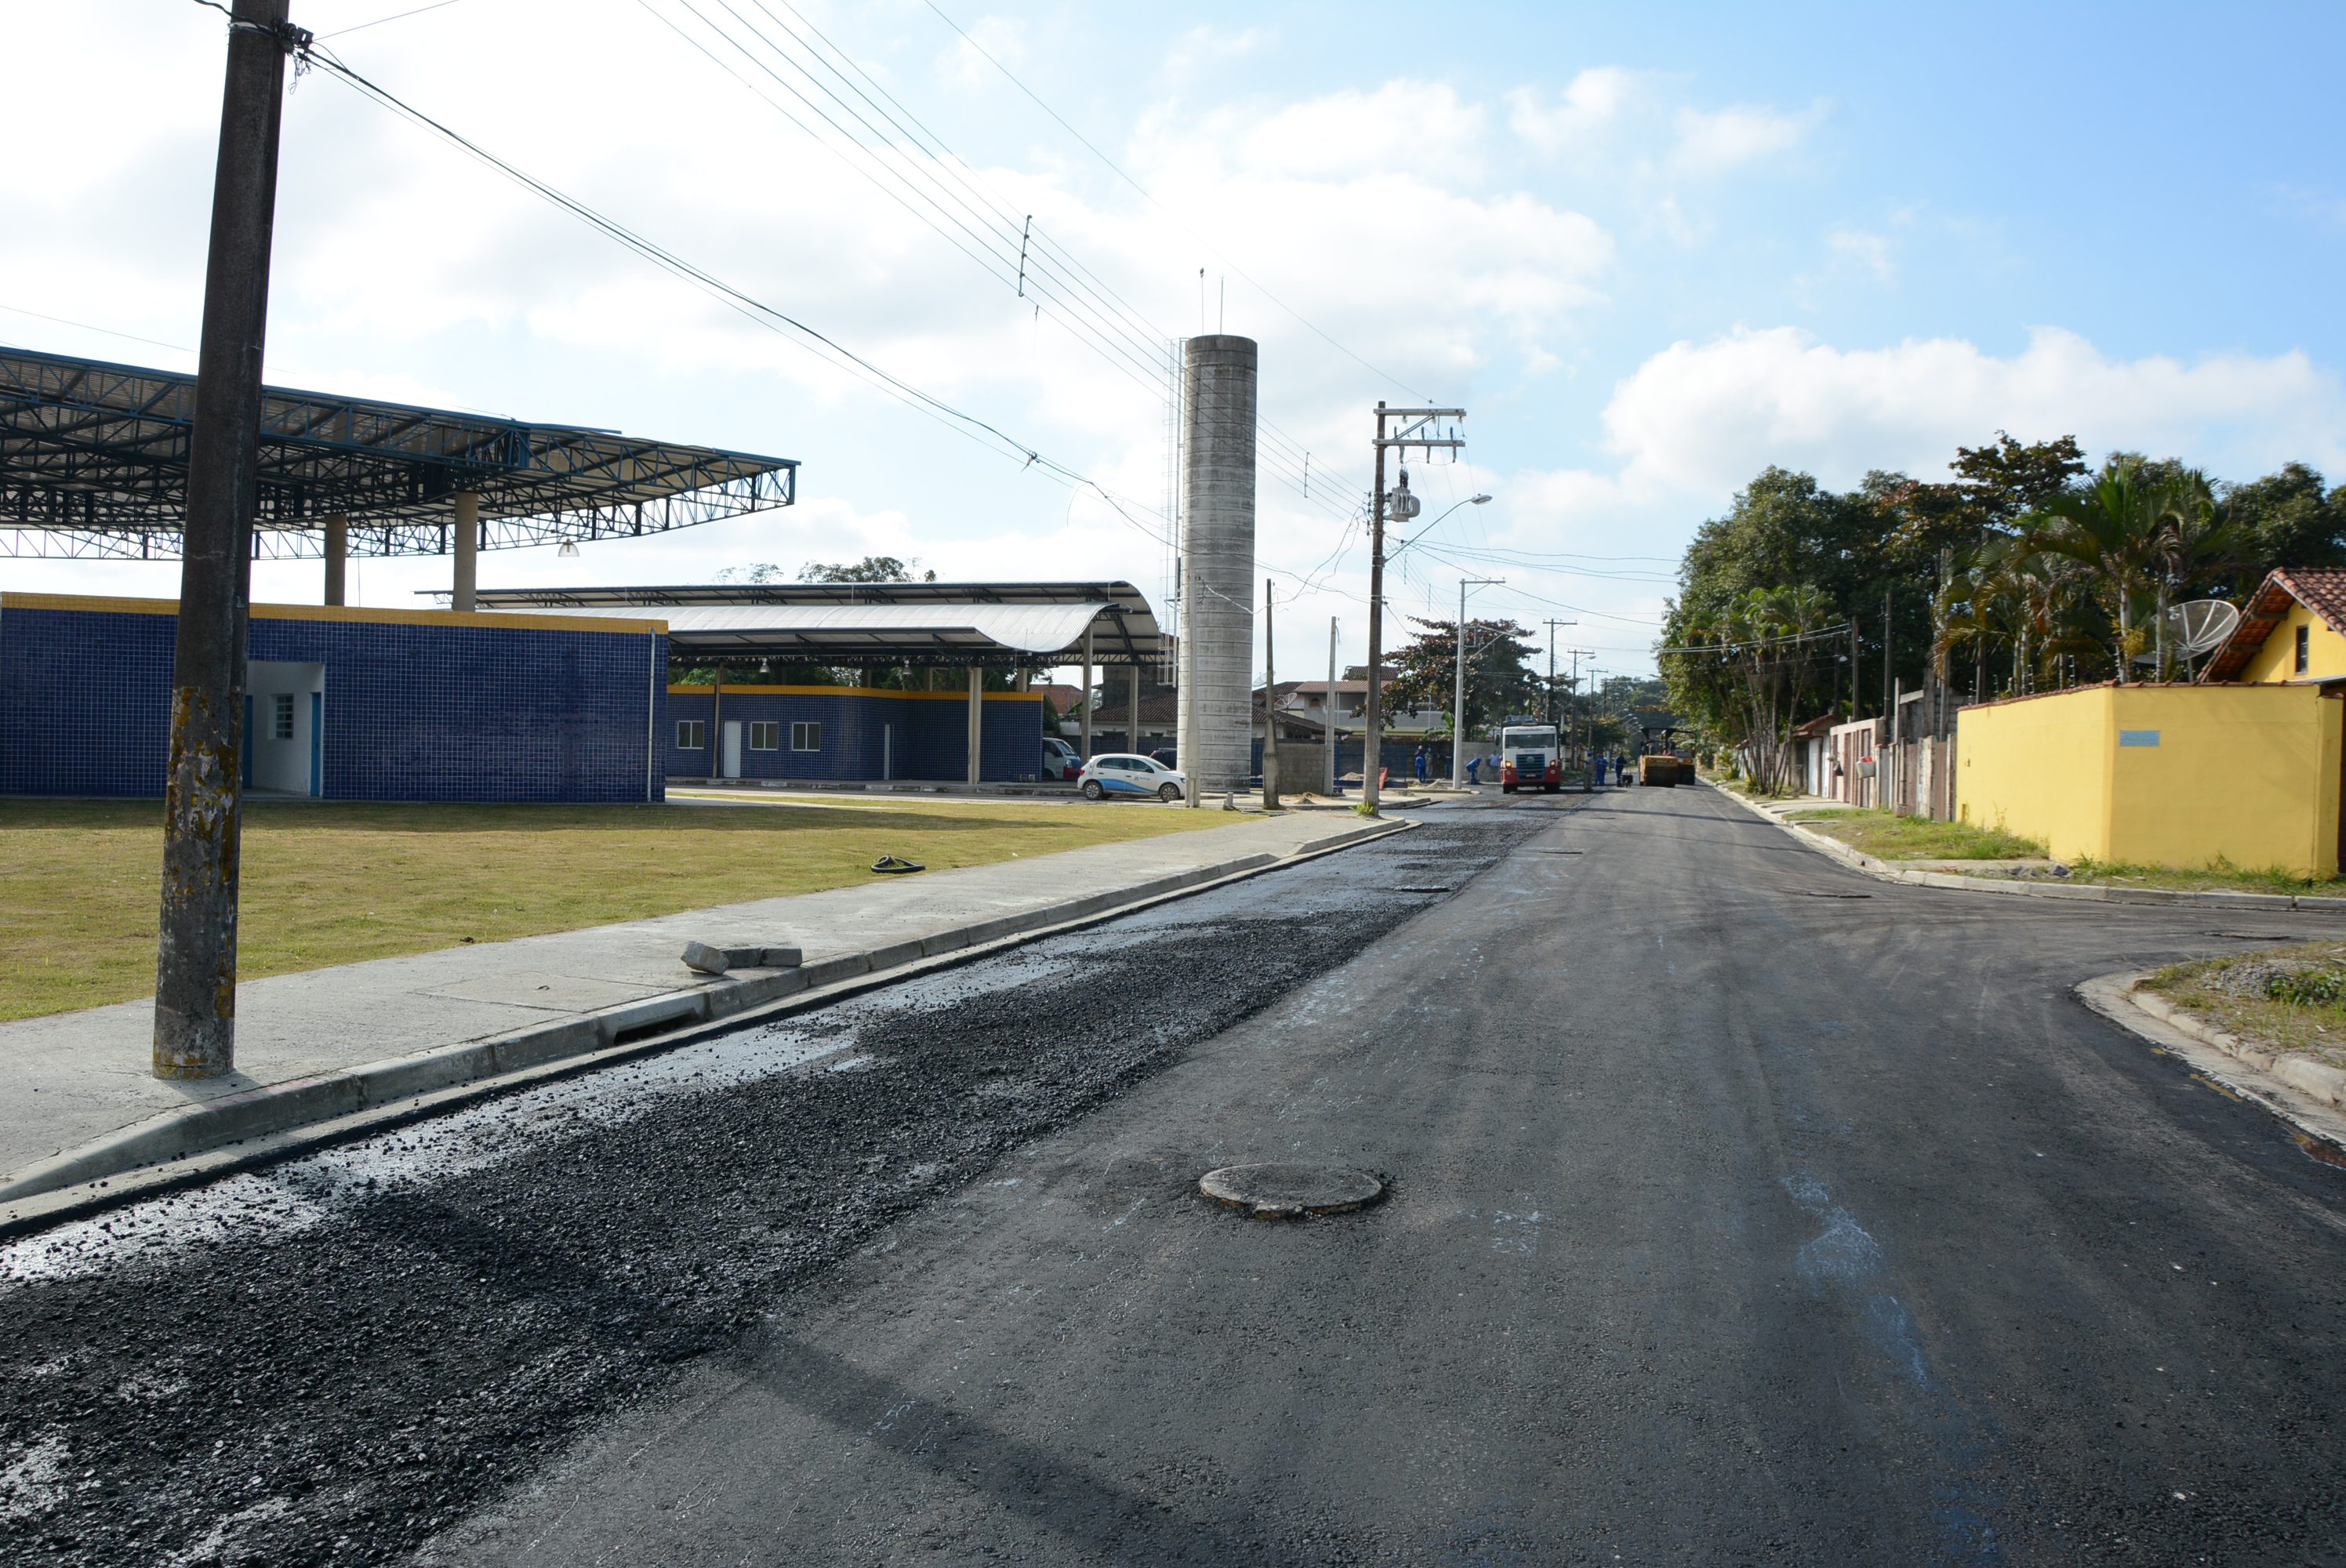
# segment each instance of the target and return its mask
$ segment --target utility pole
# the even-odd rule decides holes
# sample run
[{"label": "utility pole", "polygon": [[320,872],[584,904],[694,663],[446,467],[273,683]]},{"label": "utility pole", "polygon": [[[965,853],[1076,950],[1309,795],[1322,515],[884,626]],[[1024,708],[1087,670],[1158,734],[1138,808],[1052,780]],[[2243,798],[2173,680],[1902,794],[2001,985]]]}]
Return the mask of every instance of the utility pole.
[{"label": "utility pole", "polygon": [[1585,655],[1593,658],[1595,649],[1572,648],[1566,650],[1573,659],[1570,678],[1573,706],[1576,709],[1583,729],[1582,759],[1585,791],[1593,788],[1594,772],[1593,760],[1593,737],[1587,726],[1588,711],[1586,701],[1578,690],[1578,659]]},{"label": "utility pole", "polygon": [[1328,683],[1323,702],[1323,738],[1325,744],[1325,791],[1330,799],[1336,798],[1338,791],[1337,731],[1335,727],[1338,666],[1338,619],[1331,616],[1328,669]]},{"label": "utility pole", "polygon": [[1273,641],[1274,578],[1265,577],[1264,624],[1265,677],[1265,736],[1262,769],[1262,800],[1264,810],[1275,810],[1280,808],[1276,718],[1277,706]]},{"label": "utility pole", "polygon": [[1549,723],[1561,727],[1561,717],[1557,708],[1556,689],[1556,651],[1555,638],[1556,629],[1561,626],[1577,626],[1576,620],[1549,618],[1545,623],[1548,632],[1548,663],[1545,708]]},{"label": "utility pole", "polygon": [[1882,671],[1883,713],[1885,720],[1893,718],[1892,687],[1893,676],[1893,660],[1892,655],[1892,588],[1885,584],[1882,616]]},{"label": "utility pole", "polygon": [[234,1071],[234,1021],[240,845],[241,754],[252,527],[258,505],[258,436],[285,55],[309,39],[287,22],[288,0],[235,0],[230,20],[189,458],[181,591],[177,620],[152,1058],[153,1074],[165,1079],[214,1078]]},{"label": "utility pole", "polygon": [[1469,654],[1465,612],[1466,596],[1471,585],[1503,585],[1505,579],[1461,579],[1457,638],[1454,662],[1454,720],[1452,740],[1452,787],[1458,789],[1464,786],[1464,755],[1465,738],[1465,671]]},{"label": "utility pole", "polygon": [[[1363,800],[1369,815],[1376,815],[1381,793],[1378,778],[1382,741],[1381,681],[1382,587],[1384,563],[1384,528],[1389,500],[1384,484],[1386,451],[1397,448],[1404,463],[1408,448],[1423,448],[1429,458],[1433,449],[1461,450],[1465,443],[1454,434],[1441,438],[1426,433],[1435,419],[1464,420],[1464,409],[1390,409],[1380,400],[1375,409],[1374,475],[1372,506],[1372,553],[1364,719]],[[1406,521],[1416,514],[1419,503],[1408,494],[1405,466],[1392,501],[1398,504],[1396,521]],[[1387,436],[1388,420],[1409,420],[1393,436]]]}]

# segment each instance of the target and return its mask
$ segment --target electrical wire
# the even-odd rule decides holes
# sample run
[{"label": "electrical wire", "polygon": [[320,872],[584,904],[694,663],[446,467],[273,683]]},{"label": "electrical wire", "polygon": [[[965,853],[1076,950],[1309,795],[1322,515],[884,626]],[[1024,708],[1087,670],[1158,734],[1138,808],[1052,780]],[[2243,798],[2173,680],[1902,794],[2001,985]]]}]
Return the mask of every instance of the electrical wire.
[{"label": "electrical wire", "polygon": [[1124,522],[1161,545],[1167,537],[1133,515],[1133,510],[1150,511],[1145,504],[1120,496],[1077,470],[1048,457],[985,420],[931,394],[852,351],[806,322],[751,295],[523,170],[390,92],[312,42],[301,51],[302,58],[386,108],[433,132],[471,157],[643,259],[696,287],[742,316],[783,336],[822,361],[851,374],[971,440],[1059,482],[1094,492]]},{"label": "electrical wire", "polygon": [[1417,390],[1370,361],[1308,320],[1206,239],[1104,153],[1014,73],[974,38],[932,0],[924,2],[958,36],[1128,186],[1164,214],[1268,300],[1317,336],[1388,383],[1432,402],[1432,395]]}]

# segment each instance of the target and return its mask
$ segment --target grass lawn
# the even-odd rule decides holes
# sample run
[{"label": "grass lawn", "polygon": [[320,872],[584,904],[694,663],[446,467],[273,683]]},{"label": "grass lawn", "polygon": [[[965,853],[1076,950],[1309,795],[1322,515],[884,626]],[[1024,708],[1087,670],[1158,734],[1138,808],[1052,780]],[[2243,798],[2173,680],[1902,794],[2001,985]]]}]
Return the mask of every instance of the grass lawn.
[{"label": "grass lawn", "polygon": [[2267,946],[2253,952],[2175,964],[2157,971],[2143,984],[2173,1003],[2218,1026],[2272,1050],[2303,1052],[2346,1068],[2346,942],[2316,942],[2300,944]]},{"label": "grass lawn", "polygon": [[[1072,803],[920,802],[842,807],[685,805],[600,807],[264,802],[247,803],[241,862],[240,976],[250,978],[874,881],[870,862],[892,852],[939,870],[1229,824],[1225,812]],[[162,833],[159,801],[0,800],[0,1019],[19,1018],[152,994]]]},{"label": "grass lawn", "polygon": [[1963,822],[1937,821],[1873,809],[1845,809],[1798,814],[1786,819],[1843,841],[1862,851],[1885,860],[2007,860],[2043,857],[2046,851],[2041,843],[1997,830],[1978,828]]},{"label": "grass lawn", "polygon": [[2224,891],[2346,898],[2346,879],[2311,879],[2277,869],[2246,870],[2221,863],[2197,871],[2121,863],[2099,863],[2086,857],[2072,861],[2073,880],[2120,886],[2129,885],[2194,891]]}]

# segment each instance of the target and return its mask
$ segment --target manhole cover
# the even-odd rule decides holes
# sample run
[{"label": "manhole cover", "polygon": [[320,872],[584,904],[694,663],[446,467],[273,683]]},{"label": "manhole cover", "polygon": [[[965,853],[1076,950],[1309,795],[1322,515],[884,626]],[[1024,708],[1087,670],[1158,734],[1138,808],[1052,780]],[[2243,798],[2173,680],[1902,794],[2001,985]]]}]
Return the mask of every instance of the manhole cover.
[{"label": "manhole cover", "polygon": [[1263,1163],[1224,1167],[1207,1173],[1198,1183],[1202,1195],[1216,1202],[1260,1218],[1287,1218],[1334,1214],[1357,1209],[1377,1200],[1384,1191],[1384,1180],[1372,1172],[1343,1166],[1286,1163]]}]

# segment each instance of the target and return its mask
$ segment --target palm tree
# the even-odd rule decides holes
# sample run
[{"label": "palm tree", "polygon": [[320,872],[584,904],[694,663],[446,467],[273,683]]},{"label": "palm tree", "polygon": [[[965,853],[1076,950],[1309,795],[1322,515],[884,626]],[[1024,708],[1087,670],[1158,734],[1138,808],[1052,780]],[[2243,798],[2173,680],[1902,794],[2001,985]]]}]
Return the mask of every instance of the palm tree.
[{"label": "palm tree", "polygon": [[2136,624],[2140,608],[2162,615],[2170,588],[2206,577],[2229,550],[2229,537],[2203,474],[2193,472],[2165,482],[2145,474],[2138,460],[2110,463],[2086,490],[2057,496],[2022,522],[2022,534],[2032,551],[2076,562],[2088,573],[2116,623],[2115,652],[2118,680],[2127,680],[2131,663],[2149,638]]}]

